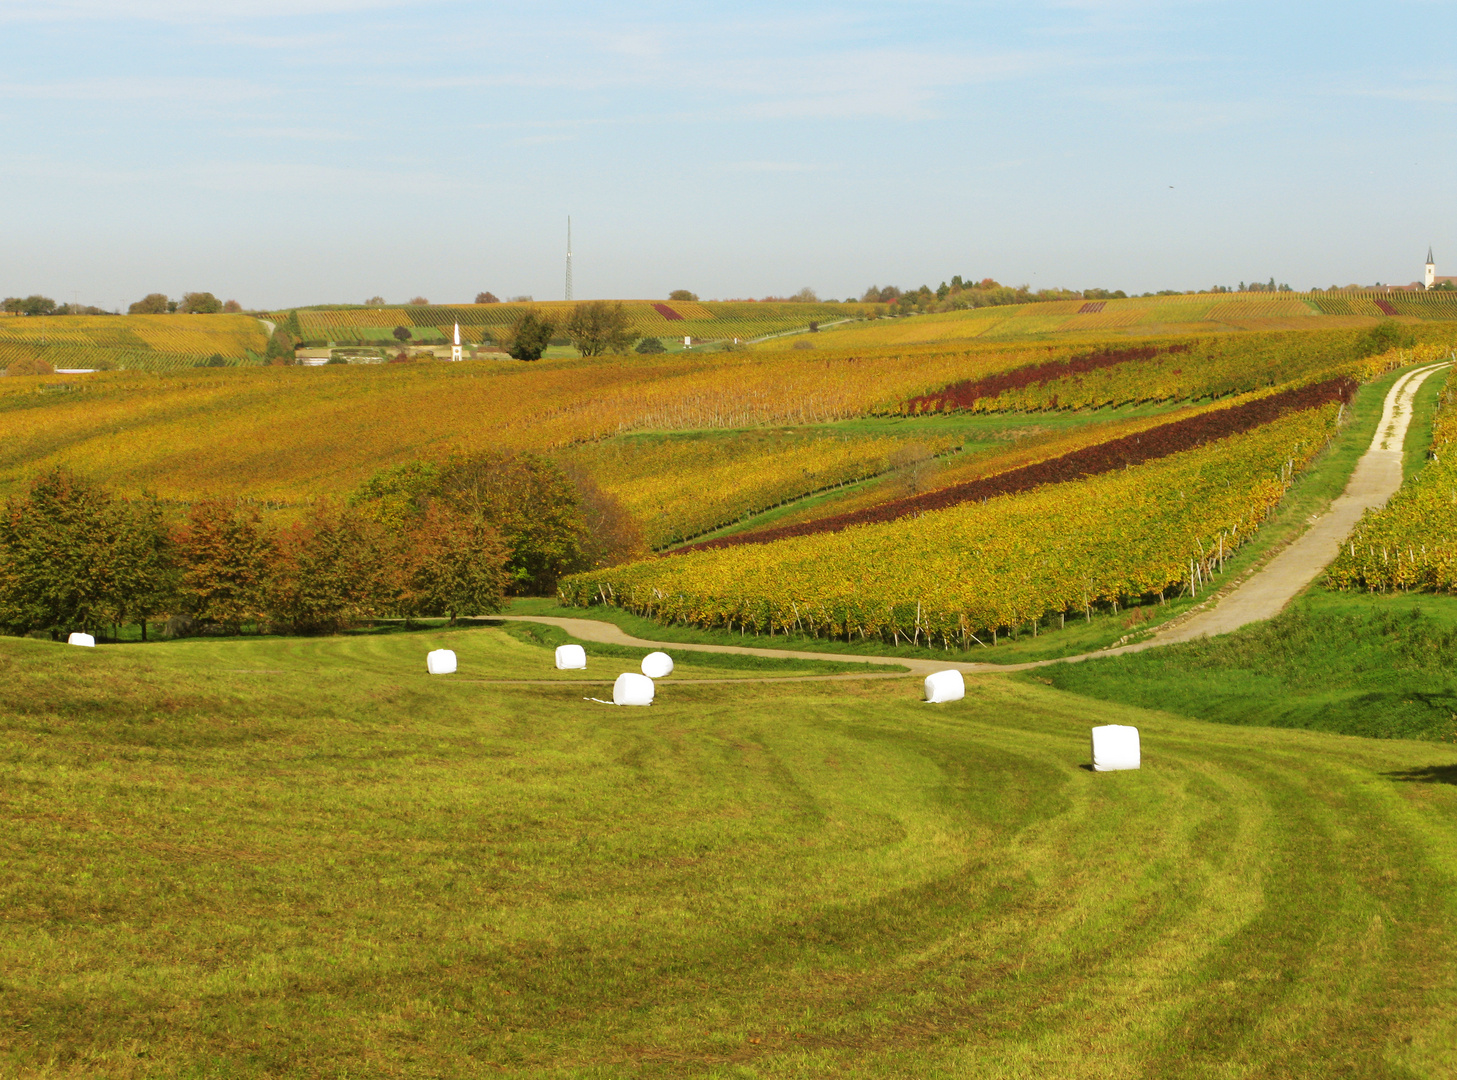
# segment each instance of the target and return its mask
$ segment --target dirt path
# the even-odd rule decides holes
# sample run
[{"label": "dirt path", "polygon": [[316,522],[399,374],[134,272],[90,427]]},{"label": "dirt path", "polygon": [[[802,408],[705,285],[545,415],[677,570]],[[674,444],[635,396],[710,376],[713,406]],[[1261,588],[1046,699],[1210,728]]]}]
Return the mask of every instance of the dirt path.
[{"label": "dirt path", "polygon": [[[1335,556],[1339,544],[1368,508],[1383,506],[1403,483],[1404,446],[1415,392],[1432,373],[1447,365],[1447,361],[1408,372],[1388,391],[1378,429],[1368,450],[1361,457],[1343,494],[1303,534],[1215,606],[1179,620],[1140,643],[1071,657],[1008,665],[686,643],[660,642],[633,637],[612,623],[584,618],[497,615],[489,619],[542,623],[560,627],[581,641],[683,652],[704,652],[905,666],[907,676],[923,676],[939,670],[956,669],[969,674],[1017,671],[1127,653],[1226,632],[1274,616],[1309,584]],[[826,681],[867,676],[844,675],[722,680],[733,682]]]}]

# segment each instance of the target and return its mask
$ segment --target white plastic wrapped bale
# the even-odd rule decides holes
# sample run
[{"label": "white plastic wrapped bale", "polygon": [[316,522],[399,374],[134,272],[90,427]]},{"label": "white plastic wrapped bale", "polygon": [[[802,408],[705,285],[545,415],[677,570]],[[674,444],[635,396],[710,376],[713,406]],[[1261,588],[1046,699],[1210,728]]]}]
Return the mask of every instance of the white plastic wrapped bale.
[{"label": "white plastic wrapped bale", "polygon": [[427,672],[432,675],[450,674],[457,672],[457,656],[452,650],[441,649],[432,651],[427,654]]},{"label": "white plastic wrapped bale", "polygon": [[646,706],[652,703],[655,692],[655,686],[651,678],[637,673],[627,672],[618,676],[613,686],[613,701],[615,705],[632,706]]},{"label": "white plastic wrapped bale", "polygon": [[95,642],[94,637],[90,634],[78,632],[72,632],[68,637],[68,644],[77,646],[90,647],[95,647]]},{"label": "white plastic wrapped bale", "polygon": [[641,665],[642,673],[652,679],[663,678],[671,674],[674,668],[674,664],[670,656],[664,652],[658,651],[649,654],[643,658]]},{"label": "white plastic wrapped bale", "polygon": [[1139,731],[1136,727],[1121,725],[1106,725],[1091,728],[1091,752],[1094,771],[1136,770],[1140,768],[1141,760]]},{"label": "white plastic wrapped bale", "polygon": [[959,670],[952,669],[933,673],[925,679],[925,693],[927,703],[943,703],[964,699],[965,688],[963,676]]},{"label": "white plastic wrapped bale", "polygon": [[568,644],[557,647],[555,651],[555,664],[557,669],[565,670],[572,669],[586,669],[586,656],[584,648],[578,644]]}]

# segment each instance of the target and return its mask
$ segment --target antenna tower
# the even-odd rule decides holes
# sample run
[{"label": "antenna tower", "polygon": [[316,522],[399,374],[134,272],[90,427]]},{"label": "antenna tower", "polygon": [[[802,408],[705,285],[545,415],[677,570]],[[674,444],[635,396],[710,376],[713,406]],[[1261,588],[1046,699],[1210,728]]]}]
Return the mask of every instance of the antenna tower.
[{"label": "antenna tower", "polygon": [[565,280],[565,299],[570,302],[573,298],[572,259],[571,228],[571,220],[569,215],[567,221],[567,246]]}]

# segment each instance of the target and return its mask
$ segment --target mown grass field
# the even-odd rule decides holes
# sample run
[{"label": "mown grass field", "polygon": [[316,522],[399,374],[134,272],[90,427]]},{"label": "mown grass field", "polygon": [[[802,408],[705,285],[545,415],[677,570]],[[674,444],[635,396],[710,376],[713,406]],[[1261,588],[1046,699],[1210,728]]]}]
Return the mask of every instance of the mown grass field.
[{"label": "mown grass field", "polygon": [[[1,639],[0,836],[0,1071],[15,1076],[1126,1077],[1451,1077],[1457,1057],[1457,751],[1439,744],[1212,725],[997,677],[973,679],[963,703],[923,706],[915,680],[664,686],[652,709],[615,709],[583,702],[580,686],[494,686],[473,677],[541,674],[547,647],[490,628],[352,638],[199,641],[85,649]],[[1087,727],[1108,720],[1141,726],[1145,764],[1138,773],[1088,772]],[[424,676],[423,651],[441,643],[460,649],[461,677]]]}]

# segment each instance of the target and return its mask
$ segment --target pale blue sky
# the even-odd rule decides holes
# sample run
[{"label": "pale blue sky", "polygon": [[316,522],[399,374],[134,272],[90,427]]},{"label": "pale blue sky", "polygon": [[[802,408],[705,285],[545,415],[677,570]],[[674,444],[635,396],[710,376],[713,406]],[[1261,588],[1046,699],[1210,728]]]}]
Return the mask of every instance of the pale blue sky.
[{"label": "pale blue sky", "polygon": [[1401,0],[1384,4],[1139,2],[899,3],[504,4],[382,0],[0,0],[0,91],[6,104],[0,140],[0,295],[34,292],[109,306],[155,291],[207,290],[259,307],[422,294],[436,302],[469,301],[479,290],[560,298],[565,217],[573,215],[577,297],[653,297],[684,286],[707,298],[788,293],[806,285],[841,299],[874,284],[932,285],[957,273],[1043,287],[1189,288],[1273,277],[1296,286],[1413,281],[1430,242],[1442,273],[1457,273],[1457,2]]}]

